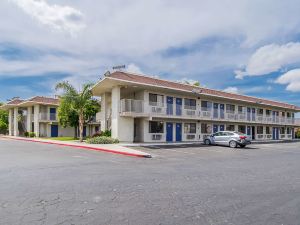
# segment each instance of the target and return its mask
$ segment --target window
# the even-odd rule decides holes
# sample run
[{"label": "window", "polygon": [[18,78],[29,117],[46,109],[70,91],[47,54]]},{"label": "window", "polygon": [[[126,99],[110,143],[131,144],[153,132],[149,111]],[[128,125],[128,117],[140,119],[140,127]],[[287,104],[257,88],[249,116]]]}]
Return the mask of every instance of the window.
[{"label": "window", "polygon": [[212,132],[211,127],[211,125],[209,124],[201,124],[201,133],[206,134],[210,134]]},{"label": "window", "polygon": [[257,129],[257,134],[263,134],[263,126],[258,126]]},{"label": "window", "polygon": [[280,134],[285,134],[285,128],[284,127],[280,127]]},{"label": "window", "polygon": [[240,125],[238,127],[238,132],[240,132],[244,134],[246,133],[246,126]]},{"label": "window", "polygon": [[229,113],[234,113],[235,109],[235,105],[227,104],[226,105],[226,112]]},{"label": "window", "polygon": [[271,110],[266,110],[266,115],[269,116],[271,115]]},{"label": "window", "polygon": [[285,112],[283,112],[281,113],[282,117],[285,117]]},{"label": "window", "polygon": [[212,102],[205,101],[201,101],[201,107],[202,111],[209,111],[210,110],[212,106]]},{"label": "window", "polygon": [[266,127],[266,134],[271,134],[271,128],[270,127]]},{"label": "window", "polygon": [[226,125],[226,130],[229,131],[235,131],[235,126],[233,125]]},{"label": "window", "polygon": [[291,128],[289,127],[287,127],[287,134],[291,134]]},{"label": "window", "polygon": [[164,106],[164,96],[162,95],[160,95],[149,93],[149,104],[153,106]]},{"label": "window", "polygon": [[238,106],[238,113],[241,114],[245,113],[245,107],[241,106]]},{"label": "window", "polygon": [[185,123],[184,126],[184,133],[196,133],[196,123]]},{"label": "window", "polygon": [[163,133],[164,131],[163,132],[164,128],[163,130],[164,126],[164,123],[159,121],[149,121],[149,133]]},{"label": "window", "polygon": [[263,115],[263,109],[258,109],[258,114]]},{"label": "window", "polygon": [[290,112],[287,112],[287,117],[290,118],[291,116]]},{"label": "window", "polygon": [[185,110],[186,109],[196,110],[196,100],[194,99],[184,99]]}]

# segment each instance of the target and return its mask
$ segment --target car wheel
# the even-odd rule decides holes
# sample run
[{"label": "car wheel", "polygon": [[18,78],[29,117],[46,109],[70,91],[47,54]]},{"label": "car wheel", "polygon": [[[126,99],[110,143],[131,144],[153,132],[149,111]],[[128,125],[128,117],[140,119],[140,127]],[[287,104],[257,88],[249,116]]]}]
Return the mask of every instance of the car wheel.
[{"label": "car wheel", "polygon": [[204,141],[205,145],[210,145],[211,144],[210,140],[207,139]]},{"label": "car wheel", "polygon": [[234,141],[230,141],[229,143],[229,147],[234,148],[238,147],[237,146],[237,143]]}]

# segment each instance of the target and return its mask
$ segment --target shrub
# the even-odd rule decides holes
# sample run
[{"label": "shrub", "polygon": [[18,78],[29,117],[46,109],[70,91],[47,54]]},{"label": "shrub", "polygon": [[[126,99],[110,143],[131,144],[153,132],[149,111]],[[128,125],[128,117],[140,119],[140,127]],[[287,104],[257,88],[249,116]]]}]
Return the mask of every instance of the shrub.
[{"label": "shrub", "polygon": [[100,136],[98,137],[90,138],[86,140],[86,143],[93,144],[115,144],[120,142],[118,141],[120,140],[109,137],[104,136]]},{"label": "shrub", "polygon": [[32,137],[36,137],[36,134],[34,132],[30,132],[29,135],[29,137],[34,138]]},{"label": "shrub", "polygon": [[27,132],[24,132],[24,136],[27,137],[29,137],[29,132],[25,131]]},{"label": "shrub", "polygon": [[98,132],[94,134],[93,133],[92,138],[97,137],[98,137],[102,136],[102,132]]},{"label": "shrub", "polygon": [[101,136],[110,137],[111,137],[111,130],[105,130],[104,133],[103,131]]}]

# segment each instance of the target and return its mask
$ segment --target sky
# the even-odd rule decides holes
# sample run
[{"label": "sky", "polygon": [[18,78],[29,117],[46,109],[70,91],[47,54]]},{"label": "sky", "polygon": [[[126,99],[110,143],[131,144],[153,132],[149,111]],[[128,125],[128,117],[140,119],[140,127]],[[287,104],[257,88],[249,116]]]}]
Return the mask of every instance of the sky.
[{"label": "sky", "polygon": [[15,96],[26,98],[37,95],[50,96],[55,94],[55,84],[66,79],[80,89],[81,83],[98,81],[106,71],[117,65],[126,65],[126,71],[149,74],[176,81],[199,81],[202,86],[237,93],[265,98],[300,105],[300,0],[221,0],[190,0],[186,1],[176,0],[68,0],[0,0],[0,101],[5,101]]}]

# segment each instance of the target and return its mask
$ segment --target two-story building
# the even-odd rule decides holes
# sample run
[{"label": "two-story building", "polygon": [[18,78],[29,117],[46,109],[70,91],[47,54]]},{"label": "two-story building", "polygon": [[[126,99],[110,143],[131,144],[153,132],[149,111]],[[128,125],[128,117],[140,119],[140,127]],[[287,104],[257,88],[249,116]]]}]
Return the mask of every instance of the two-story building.
[{"label": "two-story building", "polygon": [[125,142],[176,142],[187,141],[192,142],[202,141],[204,137],[214,132],[226,130],[233,131],[239,131],[248,135],[253,139],[258,140],[266,140],[291,139],[294,137],[295,119],[295,113],[300,112],[300,108],[297,106],[281,102],[236,94],[164,80],[148,76],[119,71],[116,71],[106,76],[95,85],[92,90],[94,95],[101,97],[101,112],[98,114],[101,121],[101,129],[111,129],[113,137]]},{"label": "two-story building", "polygon": [[[71,127],[67,127],[65,128],[60,125],[59,124],[57,113],[59,104],[59,99],[56,98],[36,96],[26,100],[18,98],[13,99],[0,108],[9,111],[9,135],[14,136],[24,136],[25,132],[34,132],[37,137],[53,137],[68,136],[72,137],[75,136],[75,129]],[[96,116],[89,124],[84,127],[84,136],[91,135],[100,130],[100,122],[96,122]]]}]

